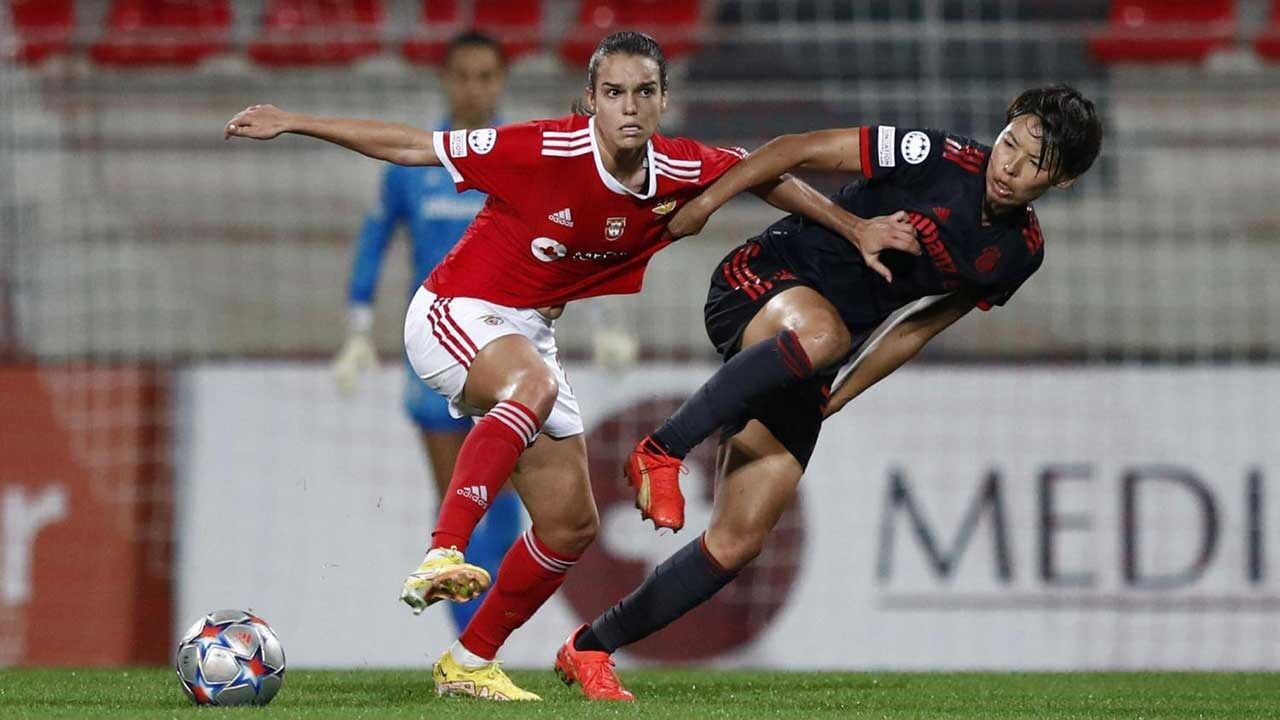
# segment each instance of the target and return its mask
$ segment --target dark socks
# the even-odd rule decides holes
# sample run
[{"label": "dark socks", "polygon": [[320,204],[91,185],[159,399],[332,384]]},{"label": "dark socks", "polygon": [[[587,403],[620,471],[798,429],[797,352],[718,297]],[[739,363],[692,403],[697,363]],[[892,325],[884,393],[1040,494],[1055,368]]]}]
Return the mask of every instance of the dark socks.
[{"label": "dark socks", "polygon": [[574,648],[580,651],[601,651],[612,653],[619,648],[640,640],[656,632],[707,600],[736,577],[737,572],[724,570],[708,553],[700,536],[661,564],[635,591],[601,615],[589,626],[583,629],[574,640]]},{"label": "dark socks", "polygon": [[683,404],[652,436],[653,440],[672,456],[683,458],[697,445],[723,426],[742,416],[753,401],[773,390],[806,379],[813,374],[812,364],[794,332],[788,329],[769,341],[758,343],[743,350],[726,363]]}]

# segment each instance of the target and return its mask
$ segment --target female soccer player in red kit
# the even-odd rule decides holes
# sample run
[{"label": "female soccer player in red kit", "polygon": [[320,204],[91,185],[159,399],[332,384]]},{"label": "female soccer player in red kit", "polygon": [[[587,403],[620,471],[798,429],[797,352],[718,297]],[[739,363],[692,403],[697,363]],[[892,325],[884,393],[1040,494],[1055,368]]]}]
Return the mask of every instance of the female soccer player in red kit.
[{"label": "female soccer player in red kit", "polygon": [[[268,105],[249,107],[227,123],[225,136],[268,140],[288,131],[332,142],[372,157],[404,165],[443,165],[461,190],[476,188],[488,194],[487,204],[455,247],[422,285],[406,313],[405,341],[410,363],[427,384],[450,400],[452,412],[477,418],[463,446],[425,558],[404,583],[401,598],[418,612],[436,600],[466,600],[489,585],[488,573],[465,562],[463,552],[489,501],[510,477],[532,519],[532,527],[507,552],[491,591],[467,628],[432,668],[437,691],[493,699],[539,699],[511,682],[494,661],[498,649],[554,592],[597,533],[598,518],[588,479],[588,464],[579,407],[558,360],[552,323],[569,300],[639,291],[648,258],[674,240],[664,229],[672,214],[738,162],[745,153],[655,134],[668,100],[666,62],[658,43],[642,33],[624,32],[605,37],[589,62],[585,113],[501,127],[432,133],[397,124],[290,114]],[[857,245],[871,267],[879,267],[880,248],[915,250],[914,229],[899,219],[858,220],[797,179],[784,176],[760,184],[752,191],[778,208],[811,217]]]}]

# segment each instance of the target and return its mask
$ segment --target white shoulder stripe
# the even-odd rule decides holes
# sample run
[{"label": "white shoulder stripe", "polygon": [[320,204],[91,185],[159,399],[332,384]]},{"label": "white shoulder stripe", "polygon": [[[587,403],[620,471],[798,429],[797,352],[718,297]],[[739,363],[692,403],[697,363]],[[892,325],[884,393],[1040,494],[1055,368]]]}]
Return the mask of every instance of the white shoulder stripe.
[{"label": "white shoulder stripe", "polygon": [[555,147],[562,148],[572,148],[591,144],[591,137],[585,136],[580,138],[564,140],[558,139],[548,139],[544,138],[542,145],[545,148],[551,148]]},{"label": "white shoulder stripe", "polygon": [[571,132],[547,131],[543,131],[543,139],[570,139],[588,136],[591,128],[587,127]]},{"label": "white shoulder stripe", "polygon": [[700,180],[700,175],[677,174],[667,169],[659,167],[657,170],[657,174],[677,179],[692,182],[696,182]]},{"label": "white shoulder stripe", "polygon": [[701,169],[689,169],[675,168],[667,165],[655,159],[655,168],[659,170],[670,174],[674,176],[696,179],[701,175]]},{"label": "white shoulder stripe", "polygon": [[656,173],[658,176],[670,178],[670,179],[686,183],[697,183],[699,179],[698,177],[679,176],[671,174],[671,173],[660,168],[658,168]]},{"label": "white shoulder stripe", "polygon": [[700,172],[701,168],[700,165],[692,166],[687,166],[677,165],[667,160],[655,156],[654,161],[656,165],[660,165],[682,172]]},{"label": "white shoulder stripe", "polygon": [[573,157],[577,156],[588,155],[592,153],[592,147],[588,145],[580,148],[570,149],[561,149],[543,148],[541,152],[541,156],[558,157]]},{"label": "white shoulder stripe", "polygon": [[701,160],[684,160],[674,159],[664,154],[654,151],[654,158],[665,162],[674,167],[687,168],[698,168],[701,164]]}]

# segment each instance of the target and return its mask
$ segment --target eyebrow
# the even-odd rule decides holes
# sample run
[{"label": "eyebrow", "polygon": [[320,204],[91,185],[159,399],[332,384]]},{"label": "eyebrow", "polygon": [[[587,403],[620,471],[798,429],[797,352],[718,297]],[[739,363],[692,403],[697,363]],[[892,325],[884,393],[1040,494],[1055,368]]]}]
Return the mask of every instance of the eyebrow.
[{"label": "eyebrow", "polygon": [[[1022,147],[1020,142],[1012,132],[1007,132],[1005,135],[1007,140],[1013,144],[1020,150]],[[1042,159],[1041,155],[1037,155],[1028,153],[1028,157],[1032,160],[1032,162],[1038,165],[1040,164]]]},{"label": "eyebrow", "polygon": [[[604,81],[600,84],[607,88],[616,89],[625,89],[623,84]],[[641,89],[648,87],[653,87],[657,85],[656,81],[651,80],[640,83],[634,87]]]}]

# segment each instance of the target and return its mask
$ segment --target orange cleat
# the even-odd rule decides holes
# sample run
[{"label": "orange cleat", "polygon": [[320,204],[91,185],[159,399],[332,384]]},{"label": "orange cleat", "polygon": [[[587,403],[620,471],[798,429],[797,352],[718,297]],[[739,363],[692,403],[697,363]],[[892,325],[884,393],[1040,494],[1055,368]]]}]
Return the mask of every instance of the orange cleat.
[{"label": "orange cleat", "polygon": [[624,473],[629,484],[636,492],[635,506],[640,510],[643,518],[652,520],[655,528],[668,528],[678,532],[684,525],[684,499],[679,486],[679,476],[684,471],[681,460],[668,454],[657,446],[650,437],[646,437],[635,448],[624,465]]},{"label": "orange cleat", "polygon": [[557,652],[555,664],[555,672],[566,685],[579,684],[585,697],[590,700],[598,700],[632,702],[636,699],[634,695],[623,687],[615,671],[611,655],[601,651],[581,651],[574,649],[573,644],[576,637],[587,625],[583,625],[573,632]]}]

